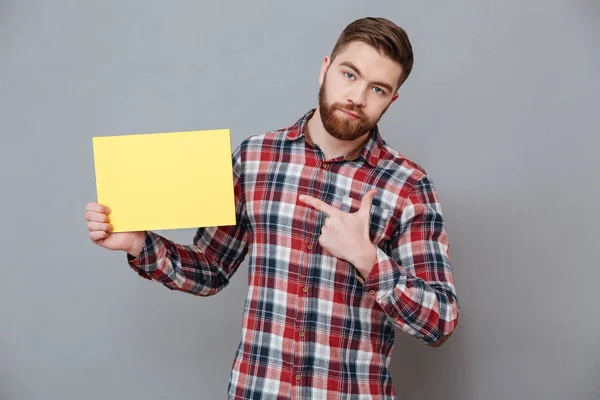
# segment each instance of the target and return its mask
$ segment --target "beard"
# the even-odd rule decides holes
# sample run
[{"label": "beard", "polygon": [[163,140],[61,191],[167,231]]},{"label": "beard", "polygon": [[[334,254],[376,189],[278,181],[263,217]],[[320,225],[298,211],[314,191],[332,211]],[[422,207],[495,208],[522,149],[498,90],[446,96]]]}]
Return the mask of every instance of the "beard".
[{"label": "beard", "polygon": [[[368,118],[359,107],[352,103],[337,103],[327,104],[326,77],[319,90],[319,109],[320,115],[324,128],[330,135],[339,140],[352,141],[357,139],[373,129],[387,109],[384,110],[379,118],[373,121]],[[348,111],[358,115],[357,119],[343,118],[335,113],[336,109]]]}]

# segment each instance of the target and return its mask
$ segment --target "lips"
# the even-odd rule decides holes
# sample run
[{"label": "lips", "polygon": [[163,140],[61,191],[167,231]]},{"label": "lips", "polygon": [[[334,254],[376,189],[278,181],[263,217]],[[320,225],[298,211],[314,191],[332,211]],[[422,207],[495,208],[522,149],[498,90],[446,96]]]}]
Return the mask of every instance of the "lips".
[{"label": "lips", "polygon": [[357,119],[362,118],[359,115],[351,111],[340,108],[336,108],[346,114],[350,117],[354,119]]}]

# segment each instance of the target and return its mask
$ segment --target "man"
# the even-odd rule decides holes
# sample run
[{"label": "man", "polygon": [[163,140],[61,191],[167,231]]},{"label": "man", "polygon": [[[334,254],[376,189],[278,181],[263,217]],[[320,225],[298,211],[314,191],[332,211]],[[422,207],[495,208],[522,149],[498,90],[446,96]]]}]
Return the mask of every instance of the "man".
[{"label": "man", "polygon": [[105,248],[126,251],[129,265],[140,275],[174,289],[202,296],[214,295],[225,287],[249,252],[249,290],[244,312],[242,335],[230,376],[229,399],[339,399],[362,398],[395,399],[396,392],[388,369],[396,327],[431,346],[439,346],[454,331],[459,314],[449,255],[448,240],[434,186],[424,170],[389,147],[381,137],[376,123],[398,96],[397,90],[409,75],[413,62],[412,47],[404,30],[384,18],[363,18],[348,25],[339,38],[330,57],[325,57],[320,74],[319,108],[311,110],[290,127],[245,139],[233,153],[233,170],[237,225],[198,229],[192,245],[179,245],[153,232],[112,233],[107,206],[89,202],[86,215],[92,241]]}]

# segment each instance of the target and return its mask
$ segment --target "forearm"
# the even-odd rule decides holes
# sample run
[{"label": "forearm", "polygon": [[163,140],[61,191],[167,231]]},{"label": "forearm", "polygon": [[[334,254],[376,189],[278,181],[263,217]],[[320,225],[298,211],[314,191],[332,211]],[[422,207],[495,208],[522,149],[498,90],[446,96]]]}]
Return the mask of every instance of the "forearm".
[{"label": "forearm", "polygon": [[[163,284],[169,288],[202,296],[214,295],[229,284],[228,273],[209,256],[209,252],[197,245],[183,245],[177,244],[153,232],[148,232],[136,258],[131,254],[127,255],[129,265],[143,277]],[[237,265],[229,264],[233,268],[237,268]]]},{"label": "forearm", "polygon": [[[439,341],[442,337],[450,335],[454,330],[457,324],[459,311],[455,292],[453,284],[449,280],[427,281],[409,272],[380,249],[377,249],[377,260],[364,283],[366,292],[373,296],[394,323],[401,329],[428,344]],[[449,270],[449,266],[437,266],[443,270]]]}]

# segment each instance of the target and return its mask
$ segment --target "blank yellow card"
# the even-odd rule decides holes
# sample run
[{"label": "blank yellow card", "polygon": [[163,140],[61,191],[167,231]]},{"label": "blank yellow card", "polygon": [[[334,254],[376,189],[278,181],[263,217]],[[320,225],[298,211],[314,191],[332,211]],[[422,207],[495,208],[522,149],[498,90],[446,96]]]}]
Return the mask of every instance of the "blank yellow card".
[{"label": "blank yellow card", "polygon": [[97,202],[111,208],[110,218],[115,232],[176,229],[231,225],[236,224],[231,153],[230,129],[217,130],[142,134],[99,137],[93,137],[93,148],[96,178]]}]

